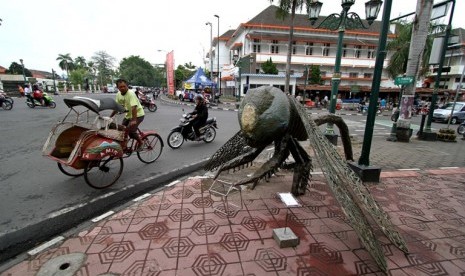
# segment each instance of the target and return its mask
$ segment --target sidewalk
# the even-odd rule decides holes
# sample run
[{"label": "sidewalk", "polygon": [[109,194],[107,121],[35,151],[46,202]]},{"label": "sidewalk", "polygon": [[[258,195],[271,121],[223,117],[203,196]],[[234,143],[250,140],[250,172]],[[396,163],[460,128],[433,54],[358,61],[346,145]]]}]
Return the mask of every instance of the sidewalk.
[{"label": "sidewalk", "polygon": [[[91,222],[77,231],[57,238],[55,244],[41,251],[31,252],[25,260],[4,271],[1,275],[52,275],[56,272],[78,272],[58,275],[162,275],[383,275],[369,254],[361,245],[354,231],[347,222],[328,188],[322,175],[316,167],[306,195],[299,197],[301,207],[287,209],[277,196],[277,192],[289,192],[292,179],[292,173],[283,171],[272,177],[269,182],[260,182],[254,190],[242,190],[243,207],[226,213],[213,209],[221,202],[219,197],[212,196],[208,190],[212,183],[211,179],[203,177],[194,177],[173,183],[169,186],[140,198],[96,222]],[[397,228],[407,242],[410,253],[406,256],[379,233],[378,237],[383,245],[390,275],[465,275],[465,168],[433,169],[421,171],[397,171],[383,172],[380,185],[370,185],[370,190],[380,205],[388,212]],[[272,229],[282,227],[287,224],[300,239],[300,244],[293,248],[280,248],[272,237]],[[227,181],[247,176],[255,167],[251,167],[225,176]],[[240,198],[237,193],[231,200],[240,206]]]}]

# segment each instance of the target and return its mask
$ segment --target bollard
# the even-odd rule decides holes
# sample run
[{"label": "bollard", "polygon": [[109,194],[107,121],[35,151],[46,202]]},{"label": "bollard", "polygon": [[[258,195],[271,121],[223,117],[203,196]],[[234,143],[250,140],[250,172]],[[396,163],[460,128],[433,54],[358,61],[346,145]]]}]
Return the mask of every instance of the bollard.
[{"label": "bollard", "polygon": [[422,138],[423,134],[423,131],[426,118],[427,114],[423,114],[422,112],[421,117],[422,115],[421,119],[420,128],[417,134],[418,137]]}]

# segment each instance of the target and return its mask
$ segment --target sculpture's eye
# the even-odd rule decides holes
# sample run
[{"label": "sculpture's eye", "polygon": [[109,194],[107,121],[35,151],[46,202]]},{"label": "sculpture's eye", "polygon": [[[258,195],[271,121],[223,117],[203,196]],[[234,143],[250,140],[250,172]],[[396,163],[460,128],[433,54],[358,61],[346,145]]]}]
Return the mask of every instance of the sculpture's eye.
[{"label": "sculpture's eye", "polygon": [[255,125],[256,127],[258,117],[257,114],[256,106],[250,103],[248,103],[244,106],[241,118],[241,123],[243,131],[248,132],[248,133],[253,132]]}]

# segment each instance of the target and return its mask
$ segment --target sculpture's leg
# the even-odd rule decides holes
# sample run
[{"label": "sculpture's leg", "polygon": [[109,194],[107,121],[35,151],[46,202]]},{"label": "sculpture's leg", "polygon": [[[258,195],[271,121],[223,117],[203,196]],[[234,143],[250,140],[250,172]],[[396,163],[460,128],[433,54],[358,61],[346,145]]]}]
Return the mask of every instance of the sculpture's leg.
[{"label": "sculpture's leg", "polygon": [[251,148],[252,150],[233,159],[229,161],[224,164],[218,169],[214,178],[215,179],[218,177],[221,172],[226,170],[238,168],[240,166],[251,162],[262,152],[265,147],[259,147],[261,148],[253,149]]},{"label": "sculpture's leg", "polygon": [[322,124],[326,123],[330,123],[334,124],[338,127],[343,145],[346,159],[347,160],[353,161],[353,155],[352,146],[349,134],[349,130],[347,125],[342,118],[336,115],[332,114],[327,114],[314,119],[315,123],[319,126]]},{"label": "sculpture's leg", "polygon": [[291,191],[294,196],[299,196],[305,194],[308,183],[310,176],[310,172],[312,168],[311,158],[310,157],[305,150],[299,143],[296,139],[290,139],[289,144],[289,149],[296,163],[294,167],[294,171],[293,180]]},{"label": "sculpture's leg", "polygon": [[250,178],[235,183],[235,185],[242,185],[250,183],[254,183],[253,189],[259,180],[272,175],[281,165],[286,159],[289,155],[288,142],[291,136],[287,135],[280,141],[275,141],[275,148],[273,156],[258,169],[254,173]]}]

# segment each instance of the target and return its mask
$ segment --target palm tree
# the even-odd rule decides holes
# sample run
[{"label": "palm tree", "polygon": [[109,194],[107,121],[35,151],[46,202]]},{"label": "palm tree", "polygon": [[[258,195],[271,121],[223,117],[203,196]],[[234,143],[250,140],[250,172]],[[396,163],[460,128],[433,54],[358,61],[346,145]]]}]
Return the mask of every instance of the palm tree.
[{"label": "palm tree", "polygon": [[[412,28],[411,41],[409,49],[408,59],[406,71],[406,76],[413,76],[416,81],[420,71],[422,59],[430,27],[429,21],[430,21],[433,3],[433,0],[417,0],[416,14],[416,18],[412,24]],[[415,80],[412,84],[406,85],[404,95],[411,98],[415,93]],[[398,127],[410,129],[410,118],[404,118],[400,117],[396,127]],[[402,100],[401,111],[411,109],[412,101],[406,101]]]},{"label": "palm tree", "polygon": [[73,60],[70,55],[70,53],[66,53],[68,54],[59,54],[58,58],[55,60],[59,61],[59,66],[62,70],[66,70],[67,74],[67,78],[69,75],[69,70],[72,68],[73,64]]},{"label": "palm tree", "polygon": [[87,68],[87,64],[86,59],[82,56],[77,56],[79,57],[75,58],[74,62],[77,67],[82,68]]},{"label": "palm tree", "polygon": [[[289,93],[290,76],[290,72],[292,51],[292,46],[294,27],[295,13],[297,8],[302,9],[304,5],[308,7],[309,1],[305,0],[279,0],[278,10],[276,16],[283,19],[290,13],[291,15],[291,20],[289,33],[288,48],[286,66],[285,90],[284,92]],[[269,0],[271,4],[275,0]]]}]

